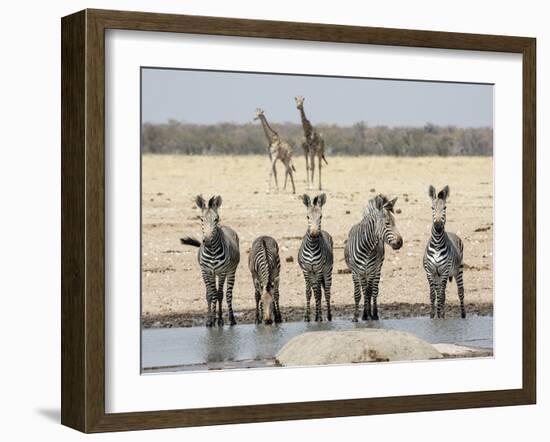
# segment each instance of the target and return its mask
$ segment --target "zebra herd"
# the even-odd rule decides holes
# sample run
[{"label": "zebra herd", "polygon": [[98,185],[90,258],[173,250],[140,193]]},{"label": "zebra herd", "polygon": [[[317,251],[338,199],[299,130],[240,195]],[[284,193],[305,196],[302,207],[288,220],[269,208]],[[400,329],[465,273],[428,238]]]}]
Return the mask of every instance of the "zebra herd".
[{"label": "zebra herd", "polygon": [[[403,246],[403,239],[397,228],[394,212],[397,197],[390,199],[380,194],[369,200],[361,221],[351,228],[344,246],[344,258],[353,280],[355,308],[352,321],[357,322],[362,295],[364,300],[362,320],[379,320],[379,315],[377,302],[381,270],[383,265],[386,243],[395,251]],[[219,209],[222,203],[221,196],[214,196],[207,201],[199,194],[195,202],[201,213],[202,241],[188,237],[181,238],[181,244],[198,247],[198,261],[205,286],[208,310],[206,326],[223,325],[222,302],[226,283],[226,299],[230,326],[236,324],[232,304],[232,295],[236,271],[240,261],[239,237],[233,229],[220,224]],[[456,280],[462,318],[465,318],[463,274],[463,242],[456,234],[445,231],[446,203],[450,190],[446,185],[439,193],[430,185],[429,194],[432,201],[432,228],[423,259],[430,290],[431,318],[445,318],[445,294],[447,281]],[[326,320],[332,321],[331,298],[334,244],[331,235],[322,228],[322,210],[327,200],[326,194],[322,193],[312,199],[306,193],[300,197],[306,209],[307,229],[298,252],[298,263],[304,275],[306,304],[304,320],[310,321],[310,302],[313,294],[315,303],[315,321],[323,321],[323,293],[326,306]],[[278,242],[270,236],[261,236],[253,242],[249,256],[249,269],[253,279],[256,307],[256,323],[272,324],[283,322],[279,304],[280,260]]]}]

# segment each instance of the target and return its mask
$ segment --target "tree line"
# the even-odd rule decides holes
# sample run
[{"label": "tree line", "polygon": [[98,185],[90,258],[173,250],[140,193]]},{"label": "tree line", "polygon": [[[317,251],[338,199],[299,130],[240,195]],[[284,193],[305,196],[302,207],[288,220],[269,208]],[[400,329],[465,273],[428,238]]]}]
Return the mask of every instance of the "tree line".
[{"label": "tree line", "polygon": [[[325,150],[328,155],[351,155],[432,156],[451,156],[460,155],[491,156],[493,152],[493,130],[489,127],[468,128],[452,126],[439,126],[429,123],[421,127],[404,127],[370,126],[365,122],[360,121],[351,126],[320,124],[315,127],[322,135],[325,141]],[[210,155],[235,155],[264,154],[267,150],[267,142],[260,124],[248,123],[244,124],[226,123],[206,125],[171,121],[163,124],[144,123],[142,127],[141,147],[143,153]],[[302,125],[288,122],[281,124],[272,124],[273,129],[277,131],[282,138],[295,147],[295,154],[302,154],[301,144],[303,137]]]}]

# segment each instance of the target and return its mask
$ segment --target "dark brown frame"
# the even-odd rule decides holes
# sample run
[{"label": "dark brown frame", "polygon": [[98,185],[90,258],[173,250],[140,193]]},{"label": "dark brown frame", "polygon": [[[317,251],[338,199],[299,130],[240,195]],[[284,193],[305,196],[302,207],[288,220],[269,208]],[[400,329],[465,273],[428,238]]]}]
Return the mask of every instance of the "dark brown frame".
[{"label": "dark brown frame", "polygon": [[[285,22],[100,10],[85,10],[62,18],[62,306],[62,399],[61,420],[63,424],[85,432],[95,432],[334,417],[527,404],[536,402],[536,42],[534,38]],[[104,302],[105,200],[105,121],[104,46],[106,29],[119,29],[333,42],[517,53],[523,56],[523,385],[521,389],[293,403],[109,414],[105,414],[105,306]]]}]

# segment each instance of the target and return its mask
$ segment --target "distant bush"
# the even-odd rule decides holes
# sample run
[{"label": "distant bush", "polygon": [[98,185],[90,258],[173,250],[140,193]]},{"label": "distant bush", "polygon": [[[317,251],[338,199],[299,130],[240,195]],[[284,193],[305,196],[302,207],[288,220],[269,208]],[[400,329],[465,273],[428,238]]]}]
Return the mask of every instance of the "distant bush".
[{"label": "distant bush", "polygon": [[[490,127],[468,128],[449,126],[438,126],[428,123],[423,127],[388,127],[384,126],[368,127],[367,122],[358,122],[351,126],[319,125],[316,128],[324,137],[327,154],[336,155],[446,156],[463,155],[491,156],[493,152],[493,131]],[[232,154],[238,155],[263,154],[267,152],[267,143],[260,125],[251,123],[243,124],[226,123],[211,125],[192,124],[174,121],[164,124],[144,123],[142,129],[142,153],[213,155]],[[303,133],[301,125],[293,123],[272,124],[282,138],[295,147],[295,155],[302,154],[301,146]]]}]

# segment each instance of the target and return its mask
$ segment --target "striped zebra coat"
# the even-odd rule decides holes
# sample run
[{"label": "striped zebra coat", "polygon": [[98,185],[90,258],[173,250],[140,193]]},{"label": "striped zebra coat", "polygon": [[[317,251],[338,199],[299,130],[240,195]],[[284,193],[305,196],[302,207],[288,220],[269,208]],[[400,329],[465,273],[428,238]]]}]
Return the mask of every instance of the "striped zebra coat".
[{"label": "striped zebra coat", "polygon": [[396,227],[393,209],[397,198],[390,200],[383,195],[379,195],[369,201],[362,221],[351,228],[345,245],[344,254],[346,263],[351,272],[354,286],[354,295],[355,307],[353,321],[357,323],[359,315],[359,306],[361,298],[361,291],[363,291],[364,299],[363,320],[373,319],[379,320],[377,301],[381,269],[383,264],[385,252],[385,243],[389,244],[394,250],[401,248],[403,241],[401,236]]},{"label": "striped zebra coat", "polygon": [[464,301],[463,266],[463,242],[456,234],[445,231],[446,215],[446,201],[450,192],[449,186],[445,186],[438,194],[433,186],[429,186],[429,195],[432,200],[432,225],[431,236],[426,247],[423,262],[429,284],[431,309],[430,317],[445,318],[446,283],[454,277],[456,281],[462,318],[466,317]]},{"label": "striped zebra coat", "polygon": [[252,277],[255,291],[256,313],[256,323],[264,322],[265,324],[278,323],[282,322],[279,304],[279,287],[280,265],[279,248],[276,240],[268,236],[261,236],[254,241],[251,248],[249,256],[249,267]]},{"label": "striped zebra coat", "polygon": [[314,198],[313,203],[308,195],[303,195],[302,200],[307,209],[308,229],[302,241],[298,254],[298,262],[303,272],[305,283],[306,305],[306,310],[304,316],[304,321],[310,321],[310,302],[312,294],[315,296],[316,312],[315,317],[315,321],[323,321],[322,308],[322,293],[324,290],[327,312],[327,320],[331,322],[332,318],[330,301],[331,295],[333,260],[333,240],[329,233],[321,229],[322,207],[326,201],[326,196],[324,193]]},{"label": "striped zebra coat", "polygon": [[227,281],[226,297],[230,325],[236,325],[232,304],[232,293],[235,281],[235,274],[240,260],[239,239],[237,233],[229,227],[220,225],[218,211],[222,201],[220,196],[211,197],[207,205],[202,196],[196,196],[196,203],[201,211],[201,223],[203,234],[202,242],[193,238],[185,237],[180,240],[182,244],[198,247],[198,260],[202,277],[206,287],[206,296],[208,311],[206,326],[210,327],[216,324],[216,316],[218,326],[223,326],[223,318],[222,303],[224,294],[223,289]]}]

